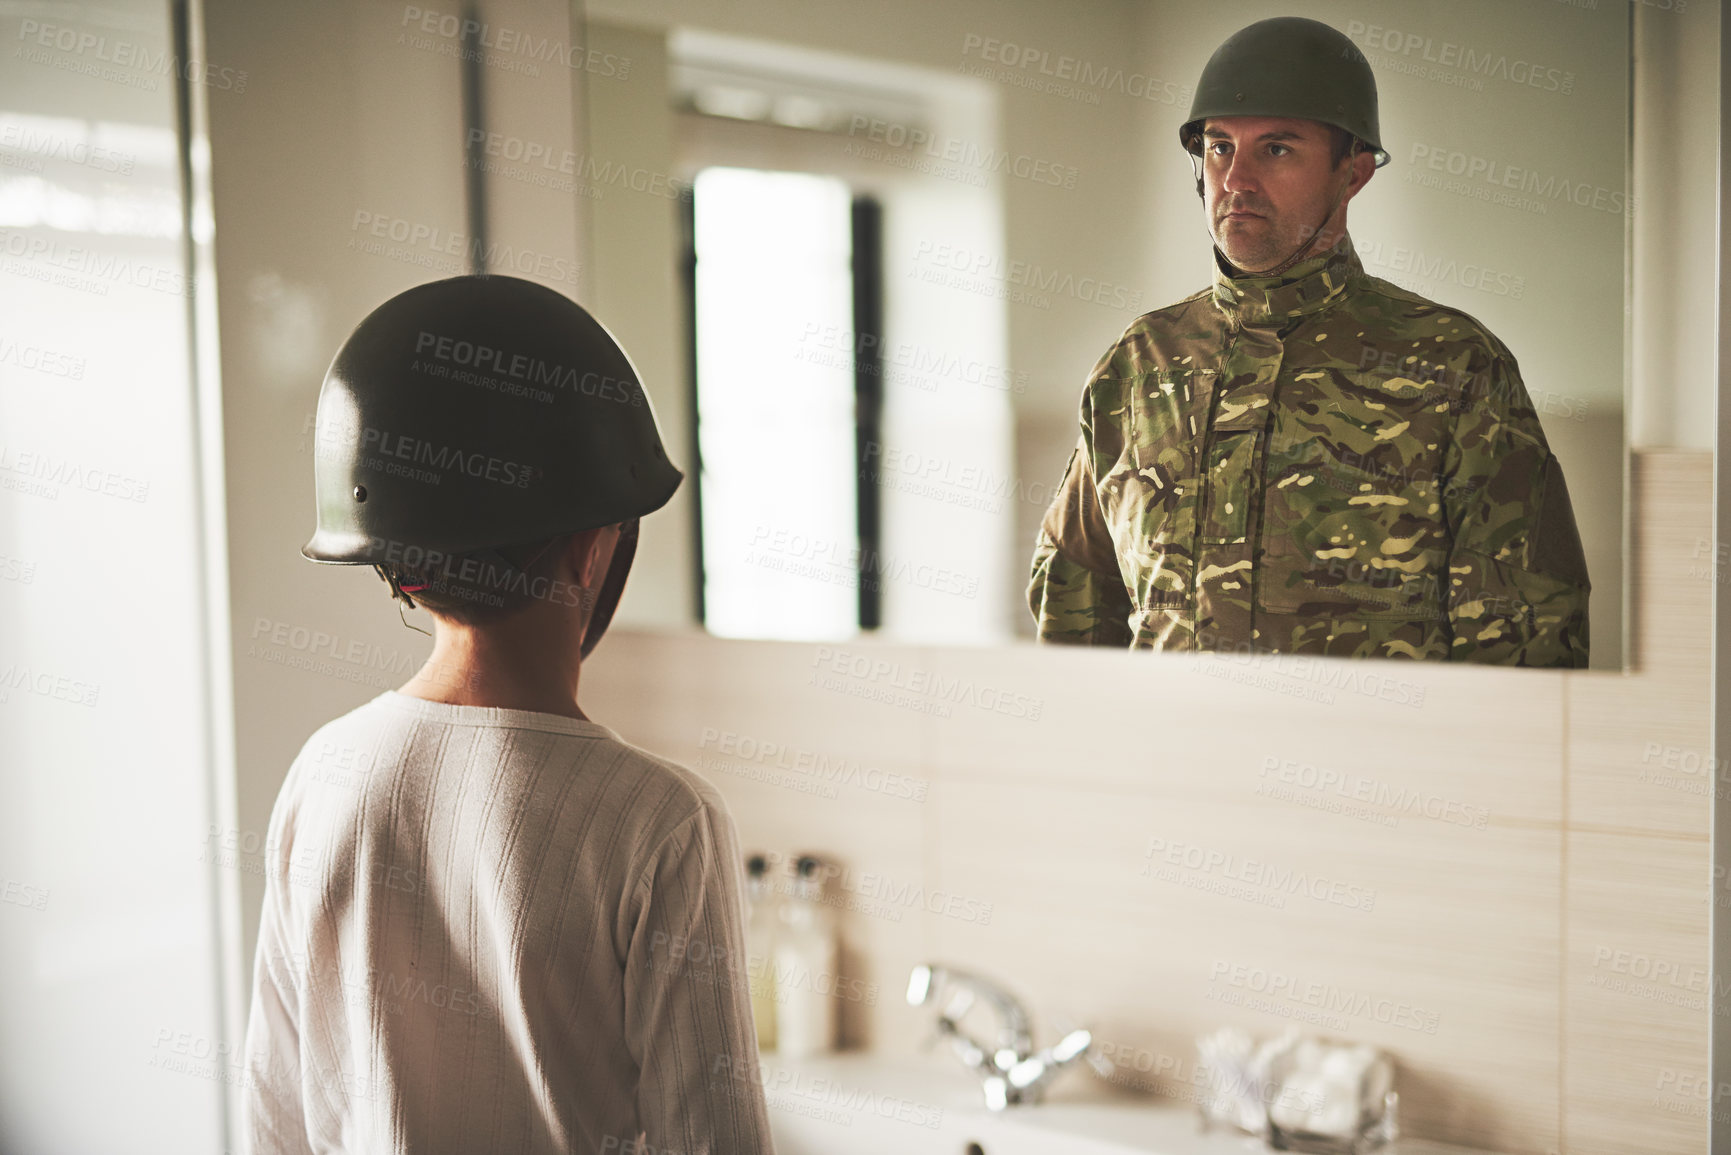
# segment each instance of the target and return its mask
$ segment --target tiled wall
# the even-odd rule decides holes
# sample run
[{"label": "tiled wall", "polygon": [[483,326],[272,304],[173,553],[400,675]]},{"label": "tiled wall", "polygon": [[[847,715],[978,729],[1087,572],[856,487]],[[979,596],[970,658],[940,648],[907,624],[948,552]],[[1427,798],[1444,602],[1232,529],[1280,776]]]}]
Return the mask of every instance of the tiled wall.
[{"label": "tiled wall", "polygon": [[953,650],[859,644],[830,647],[635,633],[612,635],[584,676],[584,708],[631,740],[699,769],[725,792],[747,847],[827,852],[846,868],[835,884],[848,972],[866,982],[842,1008],[849,1042],[891,1052],[917,1047],[929,1024],[901,998],[909,966],[933,958],[1004,979],[1036,1009],[1043,1032],[1090,1024],[1117,1075],[1071,1074],[1059,1092],[1189,1095],[1196,1035],[1228,1023],[1266,1036],[1292,1024],[1385,1046],[1399,1061],[1403,1124],[1411,1134],[1518,1152],[1695,1152],[1703,1147],[1707,1039],[1708,687],[1710,455],[1661,450],[1634,460],[1634,673],[1568,673],[1365,662],[1256,662],[1041,649]]}]

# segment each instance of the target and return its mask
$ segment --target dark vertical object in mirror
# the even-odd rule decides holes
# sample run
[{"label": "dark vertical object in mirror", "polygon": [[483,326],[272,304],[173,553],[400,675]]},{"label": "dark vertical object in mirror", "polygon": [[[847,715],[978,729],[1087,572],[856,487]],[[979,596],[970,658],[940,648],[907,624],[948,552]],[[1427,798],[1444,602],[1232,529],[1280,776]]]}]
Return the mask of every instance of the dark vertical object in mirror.
[{"label": "dark vertical object in mirror", "polygon": [[862,630],[878,629],[882,623],[881,572],[881,503],[875,461],[881,455],[883,399],[882,352],[882,204],[870,197],[856,197],[852,204],[852,254],[857,508],[859,625]]},{"label": "dark vertical object in mirror", "polygon": [[695,571],[693,585],[693,614],[700,627],[706,623],[706,580],[704,560],[702,507],[703,481],[701,448],[696,311],[696,266],[694,191],[688,187],[676,201],[679,220],[680,252],[678,278],[686,360],[686,411],[689,415],[686,471],[691,493],[692,558]]},{"label": "dark vertical object in mirror", "polygon": [[485,139],[481,68],[482,50],[479,40],[479,31],[482,26],[476,5],[471,1],[463,5],[460,61],[460,82],[464,143],[466,212],[469,243],[469,273],[485,274],[486,234],[486,194],[483,165],[482,144]]}]

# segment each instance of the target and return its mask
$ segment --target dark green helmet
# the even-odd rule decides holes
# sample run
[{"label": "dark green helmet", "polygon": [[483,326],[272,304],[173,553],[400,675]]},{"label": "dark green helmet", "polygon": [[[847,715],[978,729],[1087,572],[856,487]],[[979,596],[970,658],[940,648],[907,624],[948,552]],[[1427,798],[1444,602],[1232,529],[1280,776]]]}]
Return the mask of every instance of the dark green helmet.
[{"label": "dark green helmet", "polygon": [[[554,290],[513,276],[458,276],[414,287],[386,301],[363,320],[340,348],[324,379],[317,410],[314,468],[317,528],[301,553],[320,563],[392,566],[433,573],[470,558],[502,574],[514,573],[514,563],[495,551],[620,522],[627,527],[607,582],[615,602],[630,563],[636,519],[665,505],[683,478],[665,454],[647,394],[627,356],[604,327],[579,305]],[[614,607],[597,605],[583,649],[588,652]]]},{"label": "dark green helmet", "polygon": [[1188,119],[1180,128],[1180,141],[1190,153],[1201,155],[1203,123],[1209,118],[1237,116],[1288,117],[1313,120],[1339,127],[1370,146],[1378,168],[1388,163],[1391,156],[1382,148],[1375,79],[1366,57],[1345,34],[1317,20],[1288,16],[1259,21],[1236,32],[1217,49],[1203,70]]}]

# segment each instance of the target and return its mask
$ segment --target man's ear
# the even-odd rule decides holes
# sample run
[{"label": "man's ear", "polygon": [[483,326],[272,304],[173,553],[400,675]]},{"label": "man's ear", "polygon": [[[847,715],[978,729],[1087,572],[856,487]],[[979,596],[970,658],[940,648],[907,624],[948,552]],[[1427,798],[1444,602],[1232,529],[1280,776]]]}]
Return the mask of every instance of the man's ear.
[{"label": "man's ear", "polygon": [[1376,173],[1375,153],[1367,150],[1356,153],[1349,158],[1352,169],[1352,175],[1347,192],[1347,199],[1357,195]]}]

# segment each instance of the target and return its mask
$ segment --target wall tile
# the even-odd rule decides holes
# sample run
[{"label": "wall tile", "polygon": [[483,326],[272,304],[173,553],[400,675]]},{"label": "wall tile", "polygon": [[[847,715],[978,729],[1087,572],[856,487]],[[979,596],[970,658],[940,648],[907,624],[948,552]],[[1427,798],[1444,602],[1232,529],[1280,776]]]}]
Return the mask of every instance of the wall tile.
[{"label": "wall tile", "polygon": [[[902,1000],[908,966],[927,959],[975,968],[1004,980],[1035,1009],[1042,1042],[1070,1025],[1091,1024],[1114,1075],[1067,1074],[1054,1098],[1150,1093],[1194,1097],[1194,1037],[1228,1022],[1265,1036],[1290,1026],[1374,1042],[1397,1055],[1407,1133],[1518,1152],[1700,1150],[1706,1123],[1683,1094],[1657,1103],[1661,1073],[1705,1058],[1705,1009],[1614,983],[1619,953],[1705,966],[1707,840],[1706,774],[1682,753],[1707,751],[1706,616],[1713,572],[1698,570],[1711,496],[1710,454],[1666,451],[1635,456],[1636,671],[1622,674],[1124,655],[1021,645],[986,651],[857,643],[826,647],[620,631],[585,677],[584,706],[625,736],[705,772],[726,794],[747,844],[827,849],[848,867],[850,964],[878,983],[876,1005],[849,1008],[850,1039],[904,1054],[929,1035],[931,1014]],[[807,789],[823,757],[923,783],[923,803],[841,781],[834,795]],[[1315,899],[1280,887],[1298,873],[1330,883]],[[1354,889],[1377,893],[1369,912],[1343,905]]]},{"label": "wall tile", "polygon": [[[1562,990],[1567,1019],[1563,1056],[1567,1150],[1573,1155],[1681,1155],[1705,1150],[1707,1098],[1695,1095],[1708,1073],[1710,974],[1706,925],[1710,853],[1704,840],[1574,832],[1570,837],[1567,880],[1567,951]],[[1721,887],[1715,897],[1731,906],[1731,892]]]},{"label": "wall tile", "polygon": [[[1107,1027],[1116,1046],[1164,1059],[1161,1091],[1183,1080],[1195,1036],[1231,1023],[1267,1038],[1292,1025],[1385,1046],[1403,1066],[1403,1114],[1417,1134],[1501,1149],[1555,1135],[1559,1029],[1559,830],[1514,826],[1475,829],[1432,823],[1413,829],[1375,827],[1343,833],[1355,820],[1322,814],[1312,825],[1267,822],[1250,805],[1143,798],[1104,791],[947,781],[940,786],[938,878],[947,890],[993,902],[991,920],[938,919],[944,960],[1017,983],[1040,1013]],[[1115,1082],[1134,1087],[1134,1065]],[[1517,1103],[1506,1092],[1516,1082],[1524,1084]]]}]

